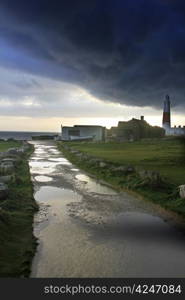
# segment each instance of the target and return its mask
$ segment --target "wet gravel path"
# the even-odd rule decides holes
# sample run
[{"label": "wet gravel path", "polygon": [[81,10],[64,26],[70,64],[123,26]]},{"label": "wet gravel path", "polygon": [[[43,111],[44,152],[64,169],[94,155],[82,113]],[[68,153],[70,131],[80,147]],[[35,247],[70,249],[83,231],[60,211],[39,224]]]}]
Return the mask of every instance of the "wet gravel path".
[{"label": "wet gravel path", "polygon": [[39,245],[32,266],[32,277],[161,277],[185,277],[185,240],[183,235],[173,226],[164,220],[165,216],[157,211],[154,205],[135,198],[127,193],[119,193],[110,188],[99,183],[74,166],[60,153],[53,142],[45,141],[34,141],[35,151],[30,159],[30,169],[34,186],[36,200],[39,204],[40,210],[35,216],[34,231],[39,240]]}]

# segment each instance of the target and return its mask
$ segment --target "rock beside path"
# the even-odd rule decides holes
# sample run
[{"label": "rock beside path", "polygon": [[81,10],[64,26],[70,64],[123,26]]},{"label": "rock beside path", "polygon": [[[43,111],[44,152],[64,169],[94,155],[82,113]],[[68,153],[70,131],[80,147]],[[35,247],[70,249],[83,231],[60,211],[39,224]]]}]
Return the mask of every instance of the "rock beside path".
[{"label": "rock beside path", "polygon": [[0,182],[4,183],[8,183],[15,180],[15,176],[13,173],[12,175],[8,175],[0,176]]},{"label": "rock beside path", "polygon": [[13,173],[14,171],[14,164],[11,162],[1,162],[0,165],[0,174],[3,175],[9,175]]},{"label": "rock beside path", "polygon": [[0,182],[0,200],[5,200],[7,198],[8,194],[8,186],[4,183]]},{"label": "rock beside path", "polygon": [[179,193],[181,198],[185,199],[185,185],[180,185],[179,188]]}]

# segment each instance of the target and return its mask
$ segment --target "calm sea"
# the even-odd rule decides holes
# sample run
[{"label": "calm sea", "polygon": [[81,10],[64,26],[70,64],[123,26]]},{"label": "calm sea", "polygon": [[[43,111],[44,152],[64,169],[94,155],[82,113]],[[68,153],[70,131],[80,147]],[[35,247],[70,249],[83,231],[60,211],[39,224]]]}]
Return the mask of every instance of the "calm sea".
[{"label": "calm sea", "polygon": [[54,132],[34,132],[18,131],[0,131],[0,139],[4,139],[7,140],[5,139],[13,138],[17,140],[31,140],[32,138],[32,136],[49,135],[54,136],[52,135],[57,135],[60,133]]}]

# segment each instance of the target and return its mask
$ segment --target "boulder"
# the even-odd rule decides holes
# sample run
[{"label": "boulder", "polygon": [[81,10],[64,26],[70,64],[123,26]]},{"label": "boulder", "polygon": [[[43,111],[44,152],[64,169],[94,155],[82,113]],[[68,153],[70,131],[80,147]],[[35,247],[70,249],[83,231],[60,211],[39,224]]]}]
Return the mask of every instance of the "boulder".
[{"label": "boulder", "polygon": [[181,198],[185,199],[185,185],[180,185],[179,188],[179,193]]},{"label": "boulder", "polygon": [[161,178],[158,172],[154,171],[146,170],[140,170],[142,171],[138,171],[139,176],[143,179],[148,179],[152,181],[160,181],[161,179]]},{"label": "boulder", "polygon": [[113,169],[112,170],[116,172],[124,172],[128,169],[124,166],[121,166],[117,167],[113,167]]},{"label": "boulder", "polygon": [[11,162],[1,162],[0,165],[0,174],[7,175],[12,174],[14,171],[14,164]]},{"label": "boulder", "polygon": [[83,160],[89,160],[89,156],[85,154],[83,154]]},{"label": "boulder", "polygon": [[2,159],[1,162],[4,163],[10,163],[15,164],[17,162],[17,158],[12,157],[14,158],[10,157],[6,157]]},{"label": "boulder", "polygon": [[5,176],[0,176],[0,182],[6,183],[10,183],[9,182],[14,180],[15,179],[15,175],[3,175]]},{"label": "boulder", "polygon": [[82,159],[83,155],[83,153],[77,153],[76,156],[77,157],[80,159]]},{"label": "boulder", "polygon": [[101,168],[104,168],[108,165],[104,162],[102,160],[99,164],[100,169]]},{"label": "boulder", "polygon": [[26,149],[23,147],[21,147],[17,149],[17,154],[22,154],[26,152]]},{"label": "boulder", "polygon": [[63,143],[62,147],[67,150],[70,151],[72,150],[68,145],[64,144]]},{"label": "boulder", "polygon": [[70,152],[73,154],[78,154],[81,153],[77,150],[70,149]]},{"label": "boulder", "polygon": [[145,170],[138,170],[138,174],[142,180],[143,179],[148,178],[148,172]]},{"label": "boulder", "polygon": [[8,150],[8,154],[11,155],[15,155],[13,156],[17,155],[15,156],[20,156],[26,152],[24,151],[26,151],[24,147],[20,147],[22,148],[11,148]]},{"label": "boulder", "polygon": [[131,166],[127,166],[127,173],[131,173],[135,172],[135,168],[134,167],[130,165]]},{"label": "boulder", "polygon": [[18,148],[10,148],[10,150],[9,148],[7,152],[10,154],[17,155],[18,153]]},{"label": "boulder", "polygon": [[102,159],[94,158],[89,157],[89,164],[94,164],[92,165],[98,164],[102,161],[100,160]]},{"label": "boulder", "polygon": [[7,198],[8,194],[8,188],[6,184],[1,182],[0,183],[0,200],[5,200]]},{"label": "boulder", "polygon": [[30,144],[26,142],[24,142],[23,145],[24,150],[26,151],[30,148]]},{"label": "boulder", "polygon": [[8,152],[1,152],[0,155],[0,159],[1,159],[8,156]]},{"label": "boulder", "polygon": [[147,185],[151,187],[160,188],[163,186],[164,186],[164,180],[158,172],[149,170],[141,170],[143,171],[139,170],[141,171],[137,171],[138,174],[142,180],[142,183],[138,184],[141,186]]},{"label": "boulder", "polygon": [[112,171],[121,175],[121,174],[123,175],[127,175],[131,173],[135,172],[135,168],[132,166],[121,166],[117,167],[113,167],[112,170]]},{"label": "boulder", "polygon": [[5,162],[9,163],[9,162],[14,164],[15,165],[19,165],[17,164],[21,161],[21,157],[19,155],[15,155],[7,153],[5,154],[7,155],[3,154],[5,155],[1,158],[0,157],[0,161],[1,159],[0,164],[1,162],[5,163],[3,162],[7,163]]}]

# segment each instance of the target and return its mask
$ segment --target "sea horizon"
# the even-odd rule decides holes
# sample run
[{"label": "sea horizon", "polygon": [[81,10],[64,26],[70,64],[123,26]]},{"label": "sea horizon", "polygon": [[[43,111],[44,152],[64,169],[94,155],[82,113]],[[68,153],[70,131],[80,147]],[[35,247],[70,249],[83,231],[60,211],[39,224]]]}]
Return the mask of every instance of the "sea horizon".
[{"label": "sea horizon", "polygon": [[13,131],[0,131],[0,139],[4,139],[6,140],[10,138],[12,138],[18,140],[28,140],[32,139],[32,136],[47,135],[56,135],[60,134],[59,132],[43,131],[15,131],[11,130]]}]

